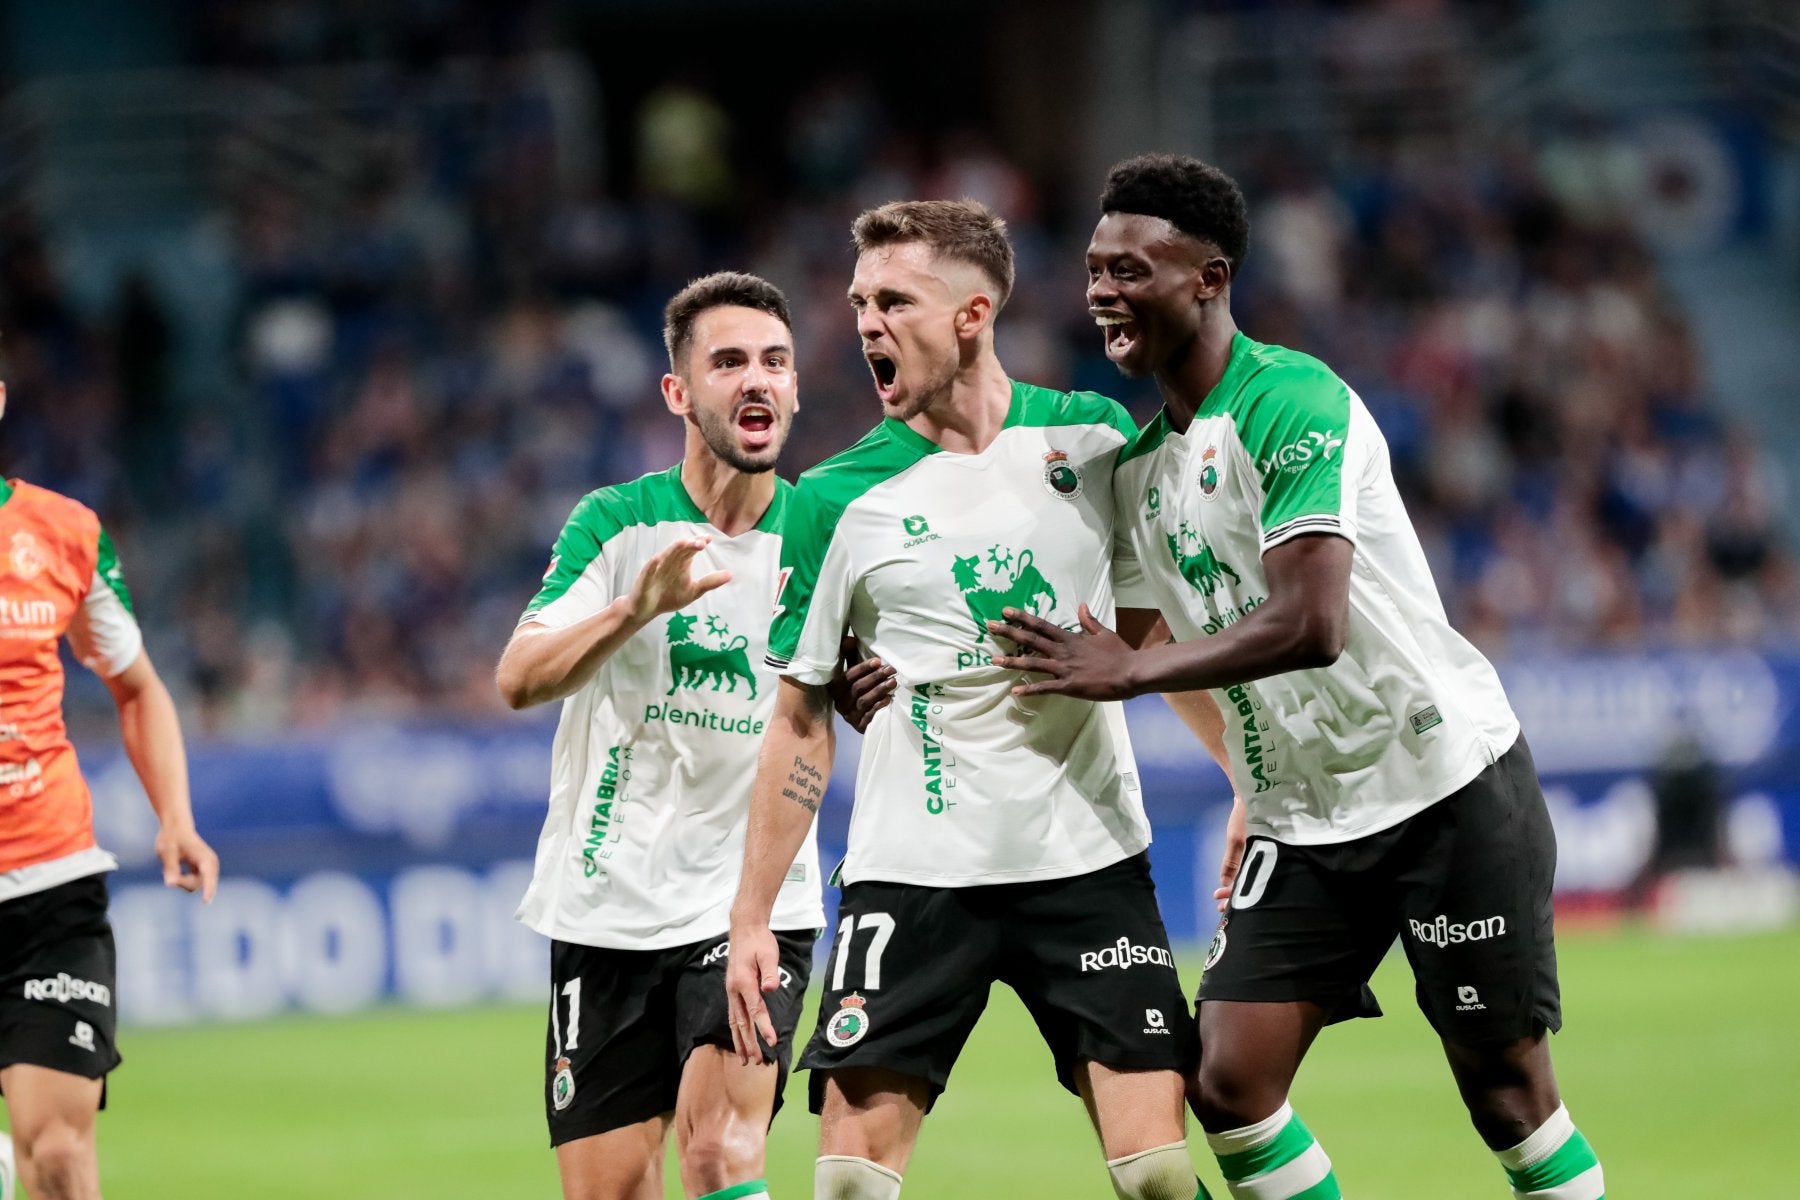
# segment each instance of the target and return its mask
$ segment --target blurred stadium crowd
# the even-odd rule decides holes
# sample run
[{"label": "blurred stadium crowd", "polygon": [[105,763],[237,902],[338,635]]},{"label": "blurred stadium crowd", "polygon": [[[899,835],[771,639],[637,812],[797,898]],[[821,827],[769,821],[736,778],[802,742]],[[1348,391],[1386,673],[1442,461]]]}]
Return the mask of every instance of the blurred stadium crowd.
[{"label": "blurred stadium crowd", "polygon": [[[114,533],[158,662],[204,730],[250,732],[395,715],[494,712],[493,660],[538,579],[559,524],[582,492],[674,462],[682,433],[659,399],[661,302],[692,276],[726,265],[766,274],[795,302],[803,406],[782,472],[790,476],[851,441],[878,417],[846,302],[850,221],[862,207],[898,197],[976,196],[1007,216],[1020,254],[1019,287],[1002,323],[1002,359],[1020,379],[1118,394],[1144,420],[1155,394],[1117,379],[1084,312],[1082,251],[1095,214],[1020,168],[974,127],[914,130],[867,83],[822,69],[786,115],[781,162],[745,162],[731,95],[673,77],[630,114],[632,169],[622,183],[570,166],[570,136],[556,90],[568,57],[540,54],[539,35],[491,36],[477,5],[440,4],[421,30],[438,40],[373,47],[391,65],[358,73],[350,116],[373,148],[345,204],[322,206],[270,184],[219,188],[214,223],[229,250],[234,390],[224,404],[187,405],[171,383],[177,323],[149,277],[128,279],[107,312],[75,305],[38,213],[10,210],[0,228],[0,368],[13,400],[0,431],[0,466],[97,507]],[[1573,126],[1548,132],[1364,139],[1328,160],[1282,145],[1227,163],[1251,197],[1252,249],[1236,287],[1238,322],[1251,336],[1316,352],[1359,391],[1382,425],[1453,620],[1492,653],[1595,646],[1769,642],[1800,634],[1800,581],[1779,523],[1785,484],[1750,432],[1727,424],[1703,384],[1702,351],[1614,189],[1620,150],[1599,131]],[[257,5],[221,6],[200,54],[213,69],[270,69],[336,54],[323,6],[260,5],[310,19],[256,19]]]}]

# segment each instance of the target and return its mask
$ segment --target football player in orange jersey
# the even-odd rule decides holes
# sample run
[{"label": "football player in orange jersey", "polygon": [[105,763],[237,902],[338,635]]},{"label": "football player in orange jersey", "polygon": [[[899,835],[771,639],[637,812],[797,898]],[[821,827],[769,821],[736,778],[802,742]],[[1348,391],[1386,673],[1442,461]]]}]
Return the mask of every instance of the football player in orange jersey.
[{"label": "football player in orange jersey", "polygon": [[144,648],[113,548],[94,513],[76,501],[24,482],[0,480],[0,1091],[7,1106],[20,1180],[33,1200],[94,1200],[100,1196],[94,1125],[105,1096],[105,1076],[121,1061],[115,1047],[115,949],[108,918],[105,873],[118,865],[94,840],[91,800],[61,717],[64,677],[57,643],[66,635],[78,659],[103,679],[118,709],[124,748],[161,824],[155,847],[167,884],[212,899],[218,876],[218,857],[196,831],[191,809],[185,753],[176,709]]}]

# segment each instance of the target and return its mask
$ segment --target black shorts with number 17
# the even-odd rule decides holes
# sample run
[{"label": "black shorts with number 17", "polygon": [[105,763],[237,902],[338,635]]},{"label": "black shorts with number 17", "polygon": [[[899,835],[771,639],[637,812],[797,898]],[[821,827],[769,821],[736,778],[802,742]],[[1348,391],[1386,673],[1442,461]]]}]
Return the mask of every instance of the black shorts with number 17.
[{"label": "black shorts with number 17", "polygon": [[1198,1057],[1197,1033],[1158,908],[1146,853],[1086,874],[1039,882],[944,888],[864,880],[844,887],[817,1027],[798,1065],[813,1072],[809,1087],[812,1111],[821,1110],[825,1074],[839,1068],[878,1067],[927,1080],[934,1103],[987,1002],[991,983],[1004,982],[1020,996],[1052,1052],[1059,1081],[1073,1092],[1075,1066],[1084,1060],[1116,1068],[1188,1071]]},{"label": "black shorts with number 17", "polygon": [[1198,999],[1262,1002],[1310,1001],[1332,1009],[1333,1019],[1381,1015],[1366,982],[1398,937],[1414,972],[1418,1005],[1441,1038],[1464,1045],[1516,1040],[1561,1027],[1551,896],[1556,862],[1555,837],[1529,749],[1522,739],[1463,788],[1389,829],[1341,844],[1298,845],[1251,837],[1226,913],[1205,965]]}]

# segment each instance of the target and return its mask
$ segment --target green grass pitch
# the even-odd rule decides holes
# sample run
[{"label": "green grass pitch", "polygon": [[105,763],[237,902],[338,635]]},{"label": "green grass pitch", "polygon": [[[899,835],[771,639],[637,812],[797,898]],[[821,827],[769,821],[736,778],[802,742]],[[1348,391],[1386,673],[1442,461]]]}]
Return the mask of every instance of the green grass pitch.
[{"label": "green grass pitch", "polygon": [[[540,1112],[542,1015],[536,1006],[445,1012],[388,1011],[347,1020],[290,1019],[264,1024],[169,1031],[128,1030],[101,1130],[103,1180],[108,1196],[127,1198],[472,1198],[556,1196],[557,1182]],[[1568,1032],[1554,1041],[1560,1076],[1573,1114],[1606,1163],[1610,1195],[1626,1200],[1796,1196],[1794,1122],[1800,1111],[1800,1028],[1792,1009],[1800,990],[1800,929],[1780,933],[1712,939],[1665,938],[1638,931],[1565,934],[1562,961]],[[1505,1197],[1503,1177],[1469,1128],[1428,1028],[1411,1004],[1411,980],[1396,953],[1376,981],[1389,1017],[1329,1030],[1318,1043],[1296,1087],[1295,1105],[1326,1146],[1350,1195],[1388,1200]],[[1097,1146],[1076,1101],[1057,1088],[1030,1021],[1008,991],[1000,988],[922,1137],[905,1184],[914,1200],[989,1197],[1111,1197]],[[772,1135],[768,1172],[776,1200],[809,1197],[816,1122],[805,1112],[802,1077]],[[1226,1195],[1195,1129],[1190,1133],[1201,1175],[1218,1198]]]}]

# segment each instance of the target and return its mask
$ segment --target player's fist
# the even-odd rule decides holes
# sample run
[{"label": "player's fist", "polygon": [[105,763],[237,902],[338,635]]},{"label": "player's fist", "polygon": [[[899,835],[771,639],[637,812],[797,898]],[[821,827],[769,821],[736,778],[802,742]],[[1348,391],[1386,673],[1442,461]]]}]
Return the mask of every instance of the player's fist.
[{"label": "player's fist", "polygon": [[837,711],[858,733],[864,733],[872,716],[890,703],[896,686],[894,669],[878,658],[860,658],[855,638],[846,636],[841,642],[839,663],[826,687]]},{"label": "player's fist", "polygon": [[726,982],[729,1022],[735,1050],[743,1064],[754,1064],[764,1061],[762,1046],[775,1047],[778,1038],[763,996],[779,987],[779,948],[771,929],[766,923],[757,925],[734,925],[730,931]]},{"label": "player's fist", "polygon": [[691,575],[693,559],[711,540],[704,535],[673,542],[648,560],[641,569],[630,593],[630,606],[633,619],[639,624],[647,623],[656,616],[685,608],[706,593],[730,581],[730,571],[718,571],[696,578]]},{"label": "player's fist", "polygon": [[200,892],[205,902],[211,902],[216,889],[219,872],[219,857],[191,826],[165,826],[159,831],[154,848],[162,867],[165,885],[191,892]]}]

